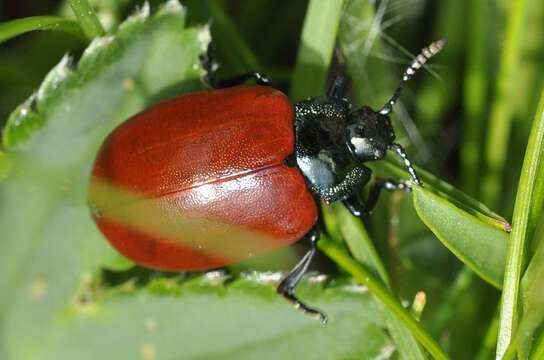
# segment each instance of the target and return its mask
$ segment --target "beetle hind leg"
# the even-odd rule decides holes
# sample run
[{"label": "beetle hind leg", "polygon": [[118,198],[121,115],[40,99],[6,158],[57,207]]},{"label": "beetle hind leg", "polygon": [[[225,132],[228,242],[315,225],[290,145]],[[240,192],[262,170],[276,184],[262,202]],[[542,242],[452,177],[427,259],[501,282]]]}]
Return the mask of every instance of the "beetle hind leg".
[{"label": "beetle hind leg", "polygon": [[294,295],[295,289],[300,280],[307,270],[310,263],[317,249],[316,245],[319,238],[319,231],[315,225],[304,237],[306,239],[310,241],[311,247],[300,261],[280,283],[277,288],[277,292],[281,295],[296,308],[300,310],[305,314],[309,316],[319,318],[322,324],[326,326],[327,320],[327,316],[323,312],[309,307],[302,302]]},{"label": "beetle hind leg", "polygon": [[215,70],[213,64],[213,59],[211,55],[211,51],[212,43],[209,44],[206,55],[201,55],[199,59],[203,68],[206,72],[203,78],[206,83],[211,87],[215,89],[230,87],[241,84],[248,80],[253,78],[258,85],[272,86],[271,78],[266,74],[254,71],[249,72],[234,76],[226,79],[218,80],[214,74]]}]

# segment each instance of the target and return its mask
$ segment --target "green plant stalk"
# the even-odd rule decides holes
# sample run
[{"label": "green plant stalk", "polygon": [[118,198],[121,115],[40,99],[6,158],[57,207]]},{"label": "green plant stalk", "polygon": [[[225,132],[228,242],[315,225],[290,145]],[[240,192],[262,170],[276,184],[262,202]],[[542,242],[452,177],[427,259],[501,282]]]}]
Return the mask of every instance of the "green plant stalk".
[{"label": "green plant stalk", "polygon": [[68,1],[86,37],[90,40],[94,39],[92,38],[103,36],[105,32],[94,10],[91,6],[87,0],[68,0]]},{"label": "green plant stalk", "polygon": [[[527,358],[525,356],[521,356],[521,352],[518,352],[518,347],[520,343],[522,337],[524,333],[530,333],[532,332],[531,328],[535,328],[528,324],[535,321],[529,321],[527,316],[520,324],[517,328],[515,333],[512,338],[512,339],[501,360],[512,360],[516,358],[516,355],[519,355],[519,358],[523,359]],[[528,315],[531,316],[531,314]]]},{"label": "green plant stalk", "polygon": [[327,73],[336,40],[336,36],[340,22],[343,0],[327,1],[315,0],[311,0],[307,10],[301,37],[301,44],[299,48],[292,80],[291,93],[291,97],[294,101],[298,101],[309,96],[321,95],[324,88]]},{"label": "green plant stalk", "polygon": [[483,202],[494,208],[498,203],[498,196],[501,190],[504,168],[507,156],[512,118],[513,105],[510,100],[514,90],[516,65],[519,61],[523,22],[527,0],[515,0],[509,12],[506,33],[506,37],[502,51],[500,65],[490,115],[487,140],[484,157],[485,163],[485,171],[482,182]]},{"label": "green plant stalk", "polygon": [[536,179],[544,148],[544,88],[543,90],[529,139],[520,178],[514,209],[512,225],[512,231],[508,245],[502,296],[501,303],[499,331],[497,346],[497,359],[501,359],[511,340],[516,324],[517,307],[521,274],[524,266],[524,254],[527,231]]},{"label": "green plant stalk", "polygon": [[71,34],[84,39],[86,39],[78,23],[72,20],[54,16],[35,16],[33,17],[28,17],[5,22],[0,24],[0,43],[28,32],[38,30],[51,30],[60,31]]},{"label": "green plant stalk", "polygon": [[414,336],[427,350],[435,359],[439,360],[450,359],[443,351],[438,344],[402,306],[398,301],[391,296],[389,291],[382,285],[381,281],[377,280],[373,275],[326,237],[322,236],[317,246],[330,258],[347,271],[358,281],[368,287],[371,292],[382,301],[384,305],[394,313],[398,319],[402,321],[407,328],[411,331]]},{"label": "green plant stalk", "polygon": [[[341,202],[337,202],[331,206],[338,220],[340,230],[351,253],[355,259],[370,269],[376,276],[380,278],[389,290],[392,288],[390,279],[386,269],[381,260],[375,247],[362,222],[353,217],[351,214]],[[358,234],[357,238],[352,234]]]},{"label": "green plant stalk", "polygon": [[469,29],[467,57],[466,73],[463,94],[463,108],[465,115],[463,140],[460,148],[462,167],[462,179],[463,189],[473,196],[477,191],[477,184],[474,180],[474,176],[479,173],[479,165],[481,157],[481,142],[484,122],[482,121],[485,116],[487,92],[487,66],[486,62],[487,50],[487,25],[489,16],[488,1],[474,1],[469,8]]}]

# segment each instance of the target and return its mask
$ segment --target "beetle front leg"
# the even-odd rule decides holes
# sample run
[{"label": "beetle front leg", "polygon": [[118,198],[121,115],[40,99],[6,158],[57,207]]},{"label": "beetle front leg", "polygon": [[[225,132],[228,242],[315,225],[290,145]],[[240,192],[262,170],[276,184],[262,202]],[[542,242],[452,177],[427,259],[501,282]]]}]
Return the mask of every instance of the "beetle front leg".
[{"label": "beetle front leg", "polygon": [[304,239],[309,241],[311,247],[300,261],[280,283],[277,288],[277,292],[281,295],[296,308],[300,310],[305,314],[314,317],[319,317],[323,325],[326,325],[327,321],[327,316],[323,312],[309,307],[302,302],[294,295],[295,289],[300,280],[307,270],[310,263],[317,249],[316,245],[319,238],[319,230],[315,224],[304,237]]},{"label": "beetle front leg", "polygon": [[400,182],[390,179],[376,177],[374,182],[371,186],[366,204],[362,204],[359,200],[356,194],[353,194],[342,202],[351,213],[354,216],[359,217],[372,211],[377,202],[380,193],[383,188],[389,191],[399,191],[412,192],[412,187],[408,181]]},{"label": "beetle front leg", "polygon": [[211,43],[209,44],[207,54],[199,57],[202,66],[206,73],[204,76],[204,81],[211,87],[215,89],[230,87],[241,84],[250,79],[254,78],[257,84],[265,86],[271,86],[272,84],[271,78],[267,75],[263,73],[253,71],[231,77],[223,80],[219,80],[215,77],[214,73],[212,56],[210,55]]},{"label": "beetle front leg", "polygon": [[318,189],[318,192],[322,199],[328,204],[338,201],[347,199],[359,189],[363,187],[370,179],[372,173],[370,169],[364,166],[356,166],[349,171],[342,180],[335,184],[322,189]]}]

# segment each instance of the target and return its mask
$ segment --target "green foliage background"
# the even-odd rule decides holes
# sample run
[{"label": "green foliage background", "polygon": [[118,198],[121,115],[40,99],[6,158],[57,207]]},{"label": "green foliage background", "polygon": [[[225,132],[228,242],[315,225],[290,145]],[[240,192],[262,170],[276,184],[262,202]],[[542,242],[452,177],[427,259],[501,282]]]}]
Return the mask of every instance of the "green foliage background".
[{"label": "green foliage background", "polygon": [[[0,359],[126,358],[159,359],[271,358],[346,359],[394,358],[413,359],[543,359],[544,267],[541,212],[544,190],[541,161],[544,143],[544,2],[536,0],[494,1],[355,0],[305,1],[181,1],[164,1],[98,0],[0,3],[0,122],[4,124],[0,163]],[[375,211],[361,221],[352,217],[340,206],[322,208],[327,231],[319,245],[325,255],[316,262],[315,269],[326,276],[310,275],[296,292],[301,298],[325,311],[330,319],[327,328],[287,306],[274,290],[280,275],[260,270],[287,271],[297,260],[297,245],[230,266],[228,274],[167,274],[139,268],[113,251],[92,223],[85,199],[93,157],[105,136],[120,122],[150,105],[177,95],[204,89],[198,57],[213,38],[219,77],[256,69],[267,73],[294,101],[321,94],[332,77],[344,70],[352,79],[349,95],[355,106],[380,107],[389,98],[405,67],[419,50],[437,38],[448,38],[448,46],[408,83],[393,116],[398,141],[403,144],[426,185],[412,194],[383,194]],[[377,174],[407,179],[403,166],[393,157],[371,166]],[[412,302],[418,290],[427,294],[423,310]]]}]

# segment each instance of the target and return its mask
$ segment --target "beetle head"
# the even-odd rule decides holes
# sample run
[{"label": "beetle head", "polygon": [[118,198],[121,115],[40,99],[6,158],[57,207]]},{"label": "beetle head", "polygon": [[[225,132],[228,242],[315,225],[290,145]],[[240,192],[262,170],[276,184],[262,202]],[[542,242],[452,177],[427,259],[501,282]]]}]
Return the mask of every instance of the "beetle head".
[{"label": "beetle head", "polygon": [[365,106],[360,109],[350,114],[346,127],[347,145],[351,153],[361,162],[375,160],[379,160],[384,158],[387,150],[391,150],[398,154],[402,159],[413,181],[418,185],[423,186],[416,173],[404,150],[399,144],[393,143],[395,136],[389,116],[373,111],[369,106]]},{"label": "beetle head", "polygon": [[360,161],[380,160],[384,158],[387,150],[393,143],[395,136],[389,117],[376,112],[366,105],[360,109],[350,114],[346,128],[347,134],[347,141],[350,152]]}]

